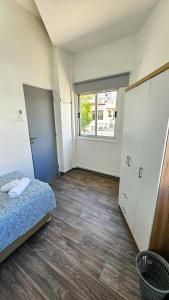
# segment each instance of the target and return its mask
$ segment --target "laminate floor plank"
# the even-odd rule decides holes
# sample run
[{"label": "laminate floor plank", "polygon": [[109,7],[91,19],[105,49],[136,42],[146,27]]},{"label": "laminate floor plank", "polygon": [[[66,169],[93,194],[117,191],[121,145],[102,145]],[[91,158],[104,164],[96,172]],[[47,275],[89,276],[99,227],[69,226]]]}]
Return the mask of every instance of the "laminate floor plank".
[{"label": "laminate floor plank", "polygon": [[[76,265],[78,265],[83,269],[91,276],[96,279],[99,279],[101,275],[103,269],[105,265],[105,262],[102,258],[102,260],[92,253],[88,253],[81,247],[75,242],[61,234],[60,235],[56,235],[53,228],[47,228],[43,233],[43,239],[46,239],[47,241],[51,241],[51,243],[57,247],[62,251],[62,250],[70,256],[75,260],[76,260]],[[43,242],[38,239],[38,244],[43,244],[41,243]]]},{"label": "laminate floor plank", "polygon": [[94,279],[90,275],[83,266],[80,267],[77,259],[74,259],[72,255],[68,254],[65,250],[59,248],[57,244],[52,243],[49,239],[43,237],[43,242],[40,243],[36,243],[36,246],[34,246],[33,251],[44,260],[51,266],[61,275],[76,289],[79,291],[79,295],[81,294],[82,299],[92,299],[90,300],[99,299],[107,300],[112,299],[116,300],[120,298],[115,291],[108,289],[103,286],[102,282]]},{"label": "laminate floor plank", "polygon": [[[41,290],[29,277],[24,271],[22,273],[22,268],[18,267],[17,263],[11,258],[8,259],[8,260],[1,265],[0,282],[0,291],[4,292],[4,294],[9,292],[9,296],[6,296],[6,299],[10,299],[27,300],[25,299],[32,300],[47,299]],[[0,298],[1,300],[1,295]]]},{"label": "laminate floor plank", "polygon": [[135,267],[135,258],[137,254],[137,250],[132,237],[128,229],[118,206],[118,198],[119,180],[110,176],[84,170],[80,169],[74,169],[59,177],[52,180],[50,184],[56,196],[57,202],[57,208],[53,211],[51,221],[42,228],[32,237],[27,241],[0,265],[0,300],[92,300],[141,300],[137,274]]}]

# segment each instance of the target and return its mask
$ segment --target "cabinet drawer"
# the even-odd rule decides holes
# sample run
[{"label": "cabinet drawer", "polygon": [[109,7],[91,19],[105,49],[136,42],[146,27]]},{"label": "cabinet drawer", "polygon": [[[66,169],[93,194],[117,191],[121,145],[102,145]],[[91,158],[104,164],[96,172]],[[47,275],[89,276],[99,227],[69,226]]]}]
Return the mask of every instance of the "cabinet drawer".
[{"label": "cabinet drawer", "polygon": [[122,211],[127,222],[132,233],[134,232],[135,215],[136,211],[136,201],[132,194],[129,193],[126,187],[124,182],[122,182],[120,187],[119,198],[119,204]]}]

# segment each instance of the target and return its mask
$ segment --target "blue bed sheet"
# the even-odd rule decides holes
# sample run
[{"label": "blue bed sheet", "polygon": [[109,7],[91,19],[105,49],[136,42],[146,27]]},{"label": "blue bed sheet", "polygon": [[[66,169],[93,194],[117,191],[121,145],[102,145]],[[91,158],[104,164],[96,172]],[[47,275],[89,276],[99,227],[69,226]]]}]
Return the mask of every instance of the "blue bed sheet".
[{"label": "blue bed sheet", "polygon": [[[33,179],[30,184],[20,196],[16,198],[9,198],[8,194],[0,191],[0,251],[1,251],[18,238],[28,231],[44,217],[48,213],[52,211],[56,206],[56,200],[53,192],[49,185],[46,183]],[[7,174],[0,177],[0,187],[12,180],[19,179],[23,177],[21,173],[17,172],[12,172]]]}]

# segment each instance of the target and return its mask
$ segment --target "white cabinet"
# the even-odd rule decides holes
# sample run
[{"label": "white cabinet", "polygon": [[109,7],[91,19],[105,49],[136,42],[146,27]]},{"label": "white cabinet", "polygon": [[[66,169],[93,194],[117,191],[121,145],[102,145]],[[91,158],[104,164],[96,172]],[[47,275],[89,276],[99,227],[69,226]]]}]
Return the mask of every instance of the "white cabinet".
[{"label": "white cabinet", "polygon": [[[119,204],[137,244],[140,250],[148,249],[154,215],[159,184],[161,168],[165,143],[169,114],[169,70],[166,71],[150,79],[130,90],[126,93],[125,104],[124,126],[120,178]],[[126,158],[130,156],[129,164],[126,164]]]},{"label": "white cabinet", "polygon": [[[127,221],[131,231],[134,233],[135,214],[136,210],[138,190],[137,184],[138,178],[138,173],[140,165],[138,159],[141,155],[142,151],[142,141],[144,137],[144,132],[143,128],[146,109],[147,100],[149,93],[149,82],[145,82],[145,83],[132,90],[126,94],[125,103],[124,125],[123,136],[123,148],[121,162],[121,168],[120,172],[121,176],[120,179],[119,202],[121,208]],[[139,97],[141,100],[139,103],[137,100]]]}]

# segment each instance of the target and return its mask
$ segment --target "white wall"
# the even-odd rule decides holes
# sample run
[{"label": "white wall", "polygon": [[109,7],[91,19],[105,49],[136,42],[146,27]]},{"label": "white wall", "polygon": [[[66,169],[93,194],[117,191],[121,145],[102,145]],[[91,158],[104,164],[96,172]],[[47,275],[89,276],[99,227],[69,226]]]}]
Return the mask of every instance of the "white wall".
[{"label": "white wall", "polygon": [[[80,81],[124,72],[129,71],[131,72],[131,82],[135,75],[136,44],[136,36],[131,36],[131,37],[119,40],[112,43],[83,52],[73,55],[73,81],[76,82]],[[121,115],[120,117],[121,121],[121,125],[119,134],[119,138],[117,143],[106,140],[97,141],[93,139],[76,138],[76,165],[79,167],[85,168],[96,171],[116,176],[120,176],[120,167],[121,145],[122,134],[123,116],[123,111],[124,99],[122,100]],[[77,103],[77,99],[75,96],[75,100]]]},{"label": "white wall", "polygon": [[53,47],[53,79],[54,91],[55,103],[56,125],[57,139],[58,151],[58,155],[59,165],[60,171],[65,172],[72,168],[72,149],[73,145],[72,140],[72,112],[71,108],[72,94],[72,56],[66,51],[58,47]]},{"label": "white wall", "polygon": [[87,51],[81,52],[73,56],[73,78],[74,82],[82,81],[84,80],[116,74],[128,71],[132,72],[131,73],[131,82],[135,74],[136,49],[136,36],[130,36],[130,37],[118,40],[106,45],[91,49]]},{"label": "white wall", "polygon": [[[51,73],[51,45],[45,30],[40,20],[26,10],[15,1],[11,0],[1,0],[0,19],[0,71],[1,75],[0,86],[0,168],[0,174],[1,174],[14,170],[19,170],[29,176],[33,176],[33,169],[26,114],[23,90],[23,83],[25,83],[44,88],[52,88]],[[23,110],[23,121],[19,121],[18,116],[18,110]]]},{"label": "white wall", "polygon": [[169,26],[169,0],[161,0],[158,4],[154,9],[151,14],[147,20],[144,24],[137,36],[138,41],[137,48],[137,61],[136,78],[134,79],[139,79],[143,77],[169,61],[169,40],[168,36]]}]

